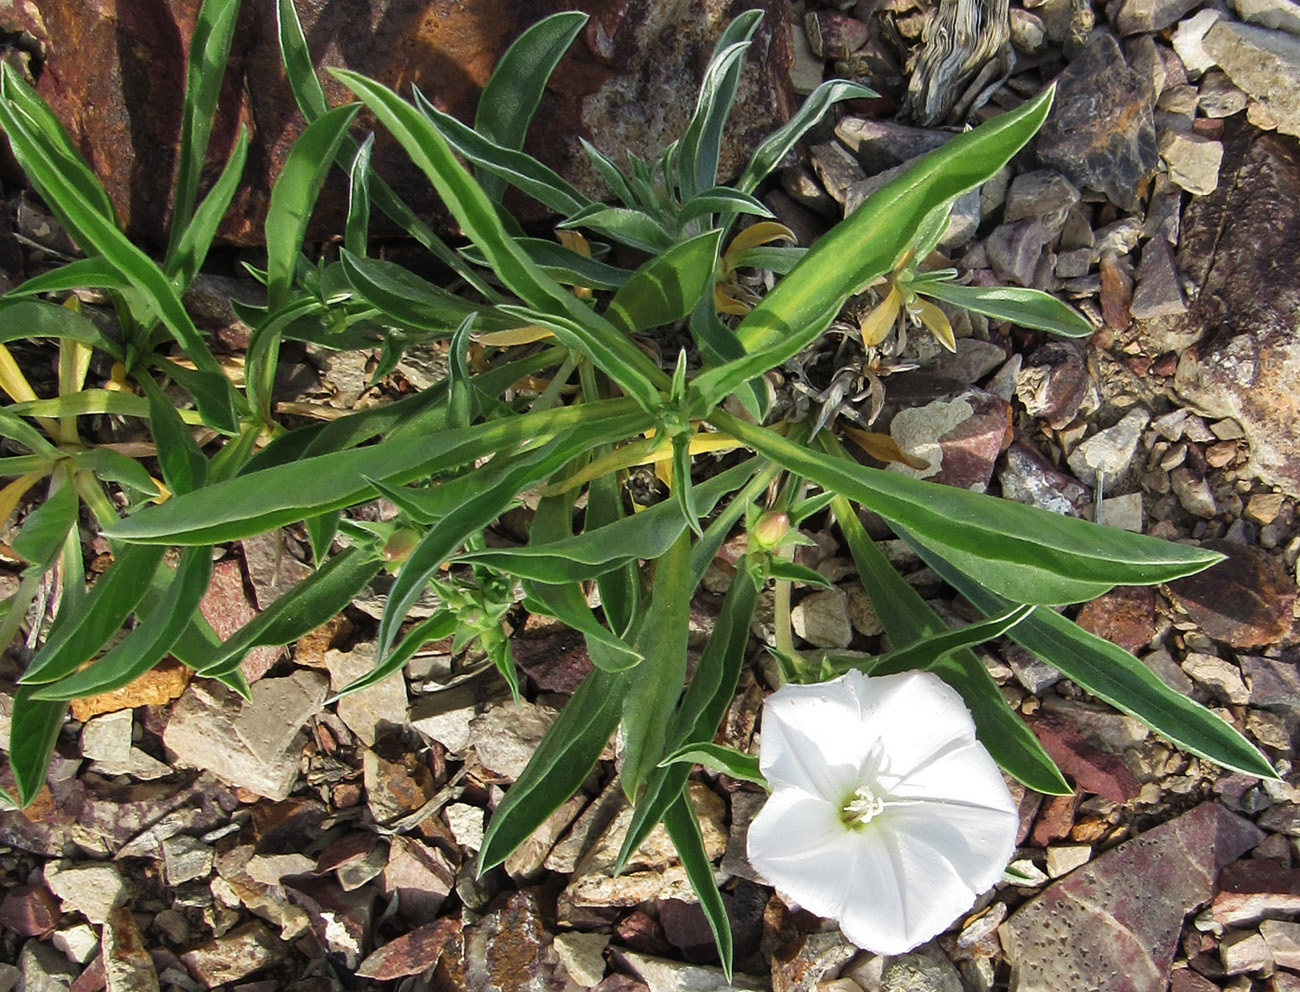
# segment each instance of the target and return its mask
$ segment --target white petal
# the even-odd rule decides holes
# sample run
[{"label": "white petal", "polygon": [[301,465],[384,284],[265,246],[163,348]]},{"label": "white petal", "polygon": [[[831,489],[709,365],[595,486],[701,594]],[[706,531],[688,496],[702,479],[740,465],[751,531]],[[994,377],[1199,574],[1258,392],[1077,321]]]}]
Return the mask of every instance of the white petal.
[{"label": "white petal", "polygon": [[844,689],[843,678],[828,683],[784,686],[764,702],[761,731],[760,767],[764,776],[775,789],[789,785],[839,805],[861,782],[859,770],[874,740],[864,732],[859,696]]},{"label": "white petal", "polygon": [[900,849],[925,862],[945,861],[966,890],[978,894],[998,880],[1014,852],[1019,819],[1014,811],[995,810],[982,807],[920,801],[916,805],[889,807],[879,818],[897,840]]},{"label": "white petal", "polygon": [[897,781],[881,776],[880,785],[889,796],[896,799],[913,798],[966,804],[1016,814],[1016,808],[1003,778],[991,756],[978,742],[973,741],[937,755]]},{"label": "white petal", "polygon": [[843,825],[837,807],[792,789],[775,792],[750,824],[747,840],[747,853],[751,866],[782,894],[818,915],[836,917],[850,894],[851,875],[847,869],[854,855],[849,844],[854,834]]},{"label": "white petal", "polygon": [[846,678],[856,676],[845,684],[859,698],[865,734],[874,742],[880,740],[883,759],[879,769],[868,769],[883,781],[901,779],[936,756],[975,740],[973,720],[960,695],[931,672],[912,672],[869,678],[854,670]]}]

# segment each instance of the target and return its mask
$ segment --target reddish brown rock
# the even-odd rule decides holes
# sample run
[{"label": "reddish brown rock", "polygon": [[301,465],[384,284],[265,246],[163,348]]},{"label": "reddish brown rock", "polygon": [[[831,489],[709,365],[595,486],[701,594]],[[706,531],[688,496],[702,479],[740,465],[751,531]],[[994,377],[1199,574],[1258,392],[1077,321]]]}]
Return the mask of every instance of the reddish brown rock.
[{"label": "reddish brown rock", "polygon": [[45,937],[57,927],[61,915],[58,901],[44,886],[24,885],[11,888],[0,902],[0,928],[12,931],[22,937]]},{"label": "reddish brown rock", "polygon": [[907,455],[929,466],[921,469],[895,465],[896,469],[917,478],[982,492],[990,481],[997,458],[1010,442],[1010,406],[1000,398],[982,390],[971,388],[954,397],[937,400],[923,406],[900,411],[890,424],[890,435]]},{"label": "reddish brown rock", "polygon": [[368,956],[357,971],[357,977],[386,981],[420,973],[436,964],[446,944],[460,932],[460,919],[444,918],[416,929],[392,941]]},{"label": "reddish brown rock", "polygon": [[1213,912],[1216,921],[1225,925],[1244,926],[1255,923],[1264,918],[1300,913],[1300,869],[1286,868],[1271,859],[1246,859],[1225,867],[1219,881],[1219,891],[1214,897]]},{"label": "reddish brown rock", "polygon": [[[215,564],[208,589],[200,604],[200,613],[224,642],[258,615],[245,589],[243,572],[238,560],[228,559]],[[243,661],[242,670],[250,682],[256,681],[266,674],[278,658],[281,649],[274,647],[258,647],[249,652]]]},{"label": "reddish brown rock", "polygon": [[[733,175],[759,141],[785,120],[791,110],[788,7],[770,0],[748,3],[729,0],[588,0],[579,6],[595,15],[551,82],[531,131],[534,151],[570,178],[597,192],[578,138],[585,137],[619,160],[627,149],[651,156],[680,136],[695,104],[695,88],[714,43],[732,14],[752,5],[765,8],[765,22],[750,55],[749,75],[726,144],[723,167]],[[155,3],[67,0],[16,0],[7,24],[31,30],[49,54],[37,88],[72,132],[73,140],[91,162],[133,237],[155,242],[163,240],[181,116],[185,60],[199,0],[161,0]],[[416,85],[437,105],[467,120],[472,119],[480,88],[510,41],[541,16],[573,6],[556,0],[497,0],[452,4],[420,0],[376,0],[362,9],[341,0],[298,0],[296,5],[318,70],[340,65],[377,78],[409,99]],[[227,159],[241,125],[251,129],[253,143],[243,181],[222,233],[235,243],[257,243],[272,184],[303,124],[284,77],[277,41],[273,4],[257,3],[242,8],[208,158],[209,175]],[[376,168],[419,214],[435,208],[429,184],[385,134],[376,143]],[[337,172],[328,185],[317,219],[323,235],[341,231],[347,188]],[[352,98],[340,84],[325,76],[326,99],[335,106]]]},{"label": "reddish brown rock", "polygon": [[1104,988],[1111,992],[1167,992],[1171,965],[1186,914],[1211,898],[1216,873],[1261,840],[1263,833],[1247,821],[1214,804],[1207,803],[1116,848],[1047,888],[1042,895],[1017,911],[999,930],[1012,968],[1011,992],[1058,992],[1062,989]]},{"label": "reddish brown rock", "polygon": [[1083,791],[1095,794],[1119,803],[1126,802],[1140,794],[1140,785],[1117,756],[1088,743],[1065,720],[1052,716],[1033,716],[1025,720],[1052,759],[1064,774],[1069,775]]},{"label": "reddish brown rock", "polygon": [[510,645],[513,660],[541,690],[572,694],[592,667],[583,635],[549,618],[533,615],[528,617],[521,635],[511,638]]},{"label": "reddish brown rock", "polygon": [[1082,797],[1080,792],[1074,792],[1068,795],[1046,797],[1035,821],[1030,837],[1034,846],[1045,847],[1070,835],[1079,803]]},{"label": "reddish brown rock", "polygon": [[386,896],[397,896],[400,913],[412,922],[423,924],[432,923],[455,882],[455,871],[441,851],[414,838],[398,837],[393,840],[389,853],[389,859],[380,879],[380,890]]},{"label": "reddish brown rock", "polygon": [[210,988],[237,981],[271,964],[285,953],[280,940],[266,925],[259,921],[253,921],[181,955],[181,959],[194,977]]},{"label": "reddish brown rock", "polygon": [[1226,541],[1205,541],[1203,547],[1226,554],[1226,560],[1198,574],[1168,583],[1170,597],[1210,636],[1237,648],[1253,648],[1275,643],[1290,631],[1297,594],[1296,584],[1282,563],[1259,549]]},{"label": "reddish brown rock", "polygon": [[1084,605],[1075,620],[1080,627],[1131,652],[1135,652],[1147,646],[1156,635],[1155,612],[1155,594],[1150,587],[1118,587],[1105,595]]}]

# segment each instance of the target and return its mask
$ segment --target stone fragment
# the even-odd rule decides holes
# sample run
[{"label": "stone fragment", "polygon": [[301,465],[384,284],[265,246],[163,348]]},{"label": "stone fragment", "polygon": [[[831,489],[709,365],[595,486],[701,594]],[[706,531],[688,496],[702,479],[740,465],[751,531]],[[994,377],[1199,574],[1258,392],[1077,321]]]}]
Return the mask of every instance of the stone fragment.
[{"label": "stone fragment", "polygon": [[1011,916],[999,931],[1012,969],[1011,988],[1017,992],[1049,992],[1093,986],[1144,992],[1165,992],[1169,985],[1170,969],[1185,914],[1211,898],[1215,876],[1219,869],[1262,839],[1262,833],[1247,821],[1208,802],[1113,849],[1054,884]]},{"label": "stone fragment", "polygon": [[413,701],[409,711],[409,723],[427,737],[440,743],[451,754],[460,754],[469,746],[471,738],[471,724],[483,706],[491,702],[498,702],[509,698],[509,690],[501,679],[476,678],[461,682],[446,689],[422,695]]},{"label": "stone fragment", "polygon": [[448,805],[444,811],[450,831],[458,844],[470,851],[478,851],[482,844],[484,833],[484,820],[485,810],[481,807],[463,803]]},{"label": "stone fragment", "polygon": [[492,706],[482,715],[474,718],[470,725],[470,742],[474,747],[480,762],[486,769],[512,781],[517,778],[531,758],[539,742],[556,718],[557,711],[542,705],[521,701]]},{"label": "stone fragment", "polygon": [[97,771],[109,776],[125,774],[129,770],[132,744],[133,715],[131,710],[121,710],[116,712],[95,717],[86,722],[82,730],[81,744],[83,757],[93,759]]},{"label": "stone fragment", "polygon": [[880,120],[846,115],[835,127],[836,136],[852,152],[869,175],[875,175],[903,164],[941,146],[951,137],[951,133],[935,129],[918,128],[887,119]]},{"label": "stone fragment", "polygon": [[[1009,223],[1034,217],[1046,218],[1058,214],[1060,226],[1064,224],[1065,217],[1069,210],[1080,201],[1080,192],[1065,177],[1055,170],[1041,170],[1019,174],[1012,181],[1008,190],[1005,207],[1004,222]],[[1059,227],[1055,223],[1049,222],[1048,227]]]},{"label": "stone fragment", "polygon": [[344,890],[335,878],[298,876],[285,884],[285,891],[292,902],[307,912],[312,932],[327,955],[349,971],[355,971],[372,947],[372,919],[377,892],[374,886],[364,886],[350,891]]},{"label": "stone fragment", "polygon": [[[452,987],[470,989],[509,989],[521,992],[548,992],[566,987],[567,973],[553,946],[551,935],[542,917],[542,904],[536,889],[511,892],[493,911],[462,928],[457,965],[464,975],[455,975],[455,983],[437,987]],[[452,955],[449,948],[442,958],[442,965],[447,966]]]},{"label": "stone fragment", "polygon": [[1034,143],[1042,163],[1055,168],[1078,188],[1101,191],[1122,209],[1137,211],[1139,194],[1154,173],[1158,159],[1151,96],[1145,92],[1136,73],[1127,64],[1114,37],[1100,32],[1059,77],[1056,102]]},{"label": "stone fragment", "polygon": [[1174,24],[1188,12],[1197,6],[1196,0],[1124,0],[1114,20],[1115,27],[1122,36],[1148,33],[1162,30]]},{"label": "stone fragment", "polygon": [[961,338],[956,341],[956,353],[942,352],[935,364],[936,375],[952,379],[965,385],[973,385],[1003,364],[1008,359],[1005,350],[997,344],[972,338]]},{"label": "stone fragment", "polygon": [[357,977],[372,979],[379,982],[388,982],[411,975],[416,975],[436,965],[444,947],[460,934],[460,921],[451,917],[444,918],[417,928],[389,942],[366,958],[357,970]]},{"label": "stone fragment", "polygon": [[1263,920],[1259,925],[1259,933],[1267,943],[1274,962],[1279,968],[1300,969],[1300,923],[1275,920]]},{"label": "stone fragment", "polygon": [[844,205],[850,187],[868,177],[855,157],[838,142],[833,141],[811,146],[809,153],[812,166],[823,187],[837,203]]},{"label": "stone fragment", "polygon": [[1092,387],[1086,363],[1080,349],[1070,342],[1053,341],[1040,346],[1029,357],[1017,378],[1016,395],[1031,416],[1046,419],[1054,429],[1061,429],[1074,419],[1087,398]]},{"label": "stone fragment", "polygon": [[[80,970],[57,951],[44,942],[30,939],[24,942],[18,956],[17,971],[20,976],[17,987],[18,992],[63,992],[71,987],[74,980],[78,977]],[[0,972],[0,981],[4,980],[3,972]]]},{"label": "stone fragment", "polygon": [[1273,860],[1252,858],[1236,862],[1224,869],[1213,902],[1213,919],[1224,926],[1245,926],[1257,923],[1266,917],[1300,913],[1300,869],[1285,869]]},{"label": "stone fragment", "polygon": [[1266,28],[1283,31],[1293,35],[1300,35],[1300,9],[1294,0],[1236,0],[1233,4],[1242,20],[1251,24],[1256,24]]},{"label": "stone fragment", "polygon": [[161,847],[167,884],[174,887],[195,879],[206,878],[212,871],[214,859],[214,849],[197,838],[184,834],[176,834],[162,840]]},{"label": "stone fragment", "polygon": [[101,953],[107,992],[159,992],[159,976],[131,910],[124,905],[113,910],[104,926]]},{"label": "stone fragment", "polygon": [[247,701],[217,683],[195,682],[173,709],[162,737],[181,765],[207,769],[231,784],[277,800],[287,796],[298,773],[301,745],[300,728],[323,704],[329,682],[323,674],[300,670],[288,678],[261,680],[253,685],[252,699]]},{"label": "stone fragment", "polygon": [[1027,719],[1030,728],[1061,771],[1072,778],[1080,789],[1106,798],[1118,803],[1127,802],[1139,794],[1141,787],[1116,756],[1100,749],[1083,739],[1075,729],[1058,716],[1036,716]]},{"label": "stone fragment", "polygon": [[962,992],[964,987],[958,969],[938,947],[932,944],[920,949],[890,958],[881,973],[880,992]]},{"label": "stone fragment", "polygon": [[1188,78],[1196,80],[1207,70],[1215,66],[1215,58],[1205,49],[1204,40],[1207,33],[1222,16],[1221,11],[1213,8],[1206,8],[1180,22],[1174,32],[1172,39],[1172,44],[1176,54],[1185,68]]},{"label": "stone fragment", "polygon": [[36,885],[21,885],[10,888],[0,902],[0,928],[10,930],[24,938],[34,937],[45,938],[58,926],[60,915],[59,902],[47,889]]},{"label": "stone fragment", "polygon": [[1042,18],[1023,8],[1018,7],[1010,9],[1010,40],[1016,50],[1027,55],[1035,55],[1042,51],[1047,42],[1046,29]]},{"label": "stone fragment", "polygon": [[126,891],[117,867],[107,863],[75,865],[65,862],[51,862],[44,867],[44,878],[49,889],[60,901],[63,912],[79,912],[93,924],[99,925],[104,923],[112,909],[125,899]]},{"label": "stone fragment", "polygon": [[1106,497],[1100,509],[1099,522],[1103,525],[1140,534],[1143,530],[1144,514],[1143,497],[1139,491],[1118,496]]},{"label": "stone fragment", "polygon": [[[200,604],[200,612],[222,641],[227,640],[257,616],[257,611],[245,591],[243,571],[239,561],[229,558],[214,565],[208,588]],[[281,648],[264,646],[252,649],[245,657],[241,669],[250,682],[256,682],[272,667],[281,654]]]},{"label": "stone fragment", "polygon": [[1282,493],[1254,493],[1248,498],[1243,514],[1246,519],[1261,526],[1265,526],[1273,522],[1281,511],[1285,498]]},{"label": "stone fragment", "polygon": [[1160,152],[1168,167],[1170,179],[1180,188],[1197,195],[1207,195],[1217,188],[1219,180],[1219,171],[1223,156],[1223,147],[1221,143],[1195,134],[1174,130],[1167,130],[1161,136],[1159,143]]},{"label": "stone fragment", "polygon": [[1217,69],[1212,69],[1206,72],[1200,83],[1198,101],[1198,110],[1204,116],[1211,119],[1219,119],[1229,117],[1247,108],[1248,96],[1233,84],[1223,72]]},{"label": "stone fragment", "polygon": [[1168,583],[1167,587],[1173,600],[1196,621],[1208,635],[1235,648],[1250,648],[1274,643],[1291,629],[1293,608],[1297,594],[1296,585],[1283,565],[1259,549],[1220,540],[1204,542],[1202,546],[1226,555],[1226,560],[1197,575]]},{"label": "stone fragment", "polygon": [[96,716],[142,706],[162,706],[179,697],[188,685],[192,672],[188,667],[170,659],[165,660],[120,689],[86,698],[72,701],[70,711],[73,719],[85,723]]},{"label": "stone fragment", "polygon": [[848,596],[843,588],[835,587],[806,595],[791,611],[791,623],[795,633],[813,646],[831,648],[847,648],[853,638],[853,630],[849,617]]},{"label": "stone fragment", "polygon": [[611,939],[607,934],[570,931],[557,934],[554,939],[554,947],[561,963],[573,981],[584,987],[594,987],[602,981],[606,968],[604,952]]},{"label": "stone fragment", "polygon": [[1035,273],[1044,248],[1051,239],[1051,232],[1045,223],[1037,216],[1025,220],[1000,225],[991,232],[985,242],[985,248],[991,268],[999,280],[1025,287],[1033,286]]},{"label": "stone fragment", "polygon": [[1250,690],[1250,705],[1289,714],[1300,715],[1300,674],[1295,663],[1286,661],[1251,655],[1241,655],[1239,661],[1244,679]]},{"label": "stone fragment", "polygon": [[[384,731],[402,727],[406,724],[408,711],[405,679],[395,674],[365,689],[350,693],[337,702],[336,711],[339,717],[364,745],[371,746]],[[336,694],[355,681],[372,671],[375,666],[374,643],[362,643],[354,646],[350,651],[328,650],[322,660],[329,673],[331,694]]]},{"label": "stone fragment", "polygon": [[1133,283],[1131,272],[1127,264],[1119,258],[1114,250],[1100,252],[1098,275],[1099,286],[1089,291],[1100,290],[1100,300],[1104,326],[1121,332],[1129,327],[1132,319],[1130,311]]},{"label": "stone fragment", "polygon": [[1151,587],[1119,587],[1082,606],[1075,620],[1080,627],[1131,652],[1135,652],[1149,645],[1156,635],[1155,612],[1155,595]]},{"label": "stone fragment", "polygon": [[1071,476],[1057,469],[1035,448],[1023,441],[1016,440],[1008,449],[1004,457],[1003,466],[998,475],[1003,497],[1065,515],[1077,516],[1091,495],[1088,489]]},{"label": "stone fragment", "polygon": [[1186,511],[1194,516],[1209,520],[1220,512],[1212,490],[1203,474],[1186,466],[1181,466],[1171,471],[1169,479],[1171,487],[1179,502]]},{"label": "stone fragment", "polygon": [[1273,962],[1269,945],[1258,932],[1250,933],[1225,934],[1220,946],[1220,956],[1225,972],[1228,976],[1271,971]]},{"label": "stone fragment", "polygon": [[1153,238],[1144,246],[1135,278],[1136,283],[1129,310],[1134,319],[1143,320],[1180,314],[1186,311],[1187,307],[1176,269],[1174,255],[1169,243],[1163,238]]},{"label": "stone fragment", "polygon": [[1286,135],[1300,136],[1300,37],[1284,32],[1222,19],[1212,26],[1204,36],[1204,48],[1234,84],[1259,103],[1276,123],[1277,130]]},{"label": "stone fragment", "polygon": [[805,15],[804,26],[812,52],[822,59],[844,58],[861,48],[867,42],[868,26],[864,22],[835,10],[818,10],[809,12]]},{"label": "stone fragment", "polygon": [[855,582],[843,587],[847,595],[847,603],[848,615],[854,631],[866,637],[878,636],[884,629],[873,603],[861,585]]},{"label": "stone fragment", "polygon": [[1046,850],[1046,868],[1048,876],[1053,879],[1059,878],[1089,862],[1092,854],[1091,846],[1084,844],[1066,844],[1064,845],[1051,845]]},{"label": "stone fragment", "polygon": [[427,762],[417,753],[404,746],[400,733],[378,739],[374,748],[366,750],[362,756],[362,769],[367,803],[376,821],[382,824],[388,824],[420,808],[433,797],[436,787],[433,773]]},{"label": "stone fragment", "polygon": [[386,866],[380,880],[380,890],[386,896],[397,895],[399,910],[408,920],[421,925],[433,922],[444,901],[450,893],[455,880],[455,871],[441,851],[414,838],[394,838]]},{"label": "stone fragment", "polygon": [[680,962],[628,951],[618,953],[618,960],[627,966],[648,988],[650,992],[754,992],[768,988],[767,982],[741,974],[733,975],[732,981],[728,982],[721,968],[687,964]]},{"label": "stone fragment", "polygon": [[929,464],[924,470],[894,463],[889,469],[914,477],[983,493],[991,479],[995,463],[1007,440],[1010,417],[1009,405],[992,394],[971,387],[952,399],[936,400],[923,406],[900,411],[890,424],[890,434],[901,449],[909,456]]},{"label": "stone fragment", "polygon": [[1182,663],[1182,668],[1194,681],[1210,690],[1216,696],[1234,705],[1243,705],[1249,702],[1250,693],[1243,681],[1239,669],[1234,665],[1215,656],[1190,651]]},{"label": "stone fragment", "polygon": [[797,96],[805,96],[815,91],[822,84],[825,73],[825,62],[813,54],[805,32],[796,30],[790,32],[789,38],[791,43],[791,63],[789,75],[791,89]]},{"label": "stone fragment", "polygon": [[591,670],[592,666],[583,635],[557,621],[534,614],[528,617],[523,630],[510,639],[511,654],[514,661],[542,691],[572,694]]},{"label": "stone fragment", "polygon": [[181,960],[196,979],[208,988],[236,982],[277,961],[283,952],[279,941],[273,932],[260,921],[251,921],[224,935],[180,955]]},{"label": "stone fragment", "polygon": [[1141,434],[1150,420],[1150,412],[1140,407],[1129,411],[1119,423],[1084,440],[1068,455],[1067,462],[1078,478],[1086,484],[1096,487],[1099,476],[1104,476],[1105,482],[1112,485],[1126,475],[1141,439]]},{"label": "stone fragment", "polygon": [[[51,943],[62,952],[71,961],[84,965],[90,962],[99,952],[100,941],[94,929],[88,924],[80,923],[54,932],[50,938]],[[0,981],[0,988],[3,988],[3,981]]]}]

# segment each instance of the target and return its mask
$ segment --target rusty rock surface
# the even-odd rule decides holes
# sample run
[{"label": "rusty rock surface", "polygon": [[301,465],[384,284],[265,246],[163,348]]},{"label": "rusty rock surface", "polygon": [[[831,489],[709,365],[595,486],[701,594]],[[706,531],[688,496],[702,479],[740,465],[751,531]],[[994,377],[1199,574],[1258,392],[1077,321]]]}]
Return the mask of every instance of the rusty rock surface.
[{"label": "rusty rock surface", "polygon": [[[620,162],[628,149],[644,156],[656,154],[682,133],[695,104],[696,88],[719,34],[734,15],[757,6],[766,12],[751,50],[723,153],[723,172],[735,175],[757,143],[790,115],[791,32],[787,5],[773,0],[543,0],[374,0],[363,7],[341,0],[295,0],[306,38],[331,106],[345,103],[351,95],[324,70],[343,66],[376,78],[409,99],[415,85],[438,106],[470,122],[482,87],[500,55],[528,25],[555,11],[577,7],[593,16],[551,80],[531,129],[528,149],[594,197],[603,194],[578,142],[584,137]],[[156,244],[164,240],[177,152],[188,44],[200,0],[13,0],[0,11],[0,27],[31,32],[46,52],[36,85],[103,182],[126,229],[135,238]],[[303,125],[285,78],[276,38],[274,4],[249,2],[241,9],[213,133],[204,180],[212,181],[233,147],[240,126],[249,128],[253,139],[244,178],[220,235],[232,244],[260,244],[270,189]],[[387,134],[379,134],[374,159],[377,170],[416,212],[447,224],[426,181]],[[336,169],[317,208],[313,238],[342,231],[347,186]],[[359,135],[375,122],[363,116],[357,125]]]}]

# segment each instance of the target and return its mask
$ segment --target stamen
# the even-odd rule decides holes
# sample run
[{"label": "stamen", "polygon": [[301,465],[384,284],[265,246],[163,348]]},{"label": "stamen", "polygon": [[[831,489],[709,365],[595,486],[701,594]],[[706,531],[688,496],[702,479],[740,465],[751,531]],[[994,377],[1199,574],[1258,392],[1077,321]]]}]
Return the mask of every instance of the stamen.
[{"label": "stamen", "polygon": [[864,785],[857,788],[852,797],[842,808],[841,817],[846,825],[856,829],[867,824],[885,809],[886,803],[885,798],[876,796],[870,788]]}]

